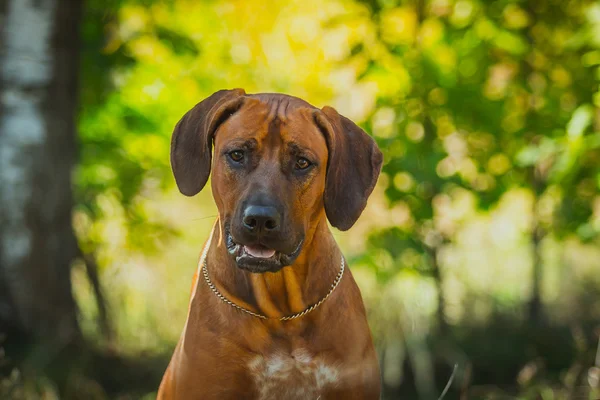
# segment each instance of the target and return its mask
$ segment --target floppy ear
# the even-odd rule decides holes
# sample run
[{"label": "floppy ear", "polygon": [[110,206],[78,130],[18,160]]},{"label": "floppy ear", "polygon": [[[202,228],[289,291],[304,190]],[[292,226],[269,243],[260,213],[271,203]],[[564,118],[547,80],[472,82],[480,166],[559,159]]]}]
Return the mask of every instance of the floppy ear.
[{"label": "floppy ear", "polygon": [[350,229],[354,224],[366,206],[367,200],[373,190],[380,172],[383,159],[382,154],[373,139],[354,123],[347,118],[339,114],[335,109],[326,106],[320,111],[315,112],[315,121],[325,136],[329,152],[324,197],[325,210],[329,221],[335,227],[343,231]]},{"label": "floppy ear", "polygon": [[211,167],[213,137],[219,126],[236,111],[240,108],[243,102],[245,93],[243,89],[235,89],[218,91],[199,103],[184,115],[174,128],[171,143],[171,165],[176,182],[180,192],[187,196],[192,196],[198,193],[207,182]]}]

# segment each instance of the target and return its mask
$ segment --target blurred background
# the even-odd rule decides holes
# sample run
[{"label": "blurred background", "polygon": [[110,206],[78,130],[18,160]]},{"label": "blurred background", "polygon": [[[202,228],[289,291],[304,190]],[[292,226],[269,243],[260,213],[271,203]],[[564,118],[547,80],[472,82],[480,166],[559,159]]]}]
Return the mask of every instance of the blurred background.
[{"label": "blurred background", "polygon": [[357,225],[347,233],[335,232],[363,294],[382,369],[385,399],[599,399],[600,391],[600,3],[589,0],[293,0],[287,1],[97,0],[0,0],[0,399],[152,399],[185,322],[192,278],[200,251],[217,214],[209,188],[190,199],[177,192],[169,165],[170,136],[175,123],[192,106],[218,89],[240,87],[249,92],[281,92],[303,98],[317,106],[330,105],[362,126],[379,144],[386,160],[379,183]]}]

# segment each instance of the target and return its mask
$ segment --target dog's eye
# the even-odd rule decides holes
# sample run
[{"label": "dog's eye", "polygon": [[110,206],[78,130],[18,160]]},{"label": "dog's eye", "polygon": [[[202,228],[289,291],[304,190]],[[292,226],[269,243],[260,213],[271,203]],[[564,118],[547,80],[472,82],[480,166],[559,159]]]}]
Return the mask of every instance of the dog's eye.
[{"label": "dog's eye", "polygon": [[298,170],[304,170],[308,168],[311,164],[312,163],[305,158],[301,157],[300,157],[296,160],[295,167]]},{"label": "dog's eye", "polygon": [[235,150],[228,153],[229,157],[234,161],[239,163],[239,162],[243,161],[244,157],[244,152],[240,150]]}]

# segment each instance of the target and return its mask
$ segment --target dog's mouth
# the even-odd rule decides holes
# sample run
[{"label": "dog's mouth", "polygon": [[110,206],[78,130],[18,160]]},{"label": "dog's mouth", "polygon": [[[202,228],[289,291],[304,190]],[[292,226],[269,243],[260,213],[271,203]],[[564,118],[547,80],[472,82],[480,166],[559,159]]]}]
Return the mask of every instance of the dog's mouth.
[{"label": "dog's mouth", "polygon": [[302,239],[291,253],[283,253],[262,243],[246,244],[236,243],[230,232],[226,231],[226,243],[228,252],[235,258],[236,263],[239,268],[247,270],[254,273],[273,272],[277,272],[282,268],[293,263],[299,254],[302,248],[303,241]]},{"label": "dog's mouth", "polygon": [[242,246],[242,254],[259,259],[267,259],[271,258],[276,255],[276,251],[265,246],[259,245],[251,245],[253,246],[248,245]]}]

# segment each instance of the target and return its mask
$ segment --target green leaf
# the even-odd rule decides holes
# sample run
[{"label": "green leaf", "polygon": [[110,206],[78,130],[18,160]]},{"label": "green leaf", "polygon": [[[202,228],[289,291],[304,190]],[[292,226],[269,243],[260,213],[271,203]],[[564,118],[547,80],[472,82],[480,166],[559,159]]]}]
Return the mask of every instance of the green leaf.
[{"label": "green leaf", "polygon": [[571,119],[567,125],[567,133],[570,141],[571,140],[581,136],[587,127],[591,124],[594,108],[588,104],[584,104],[576,109]]}]

